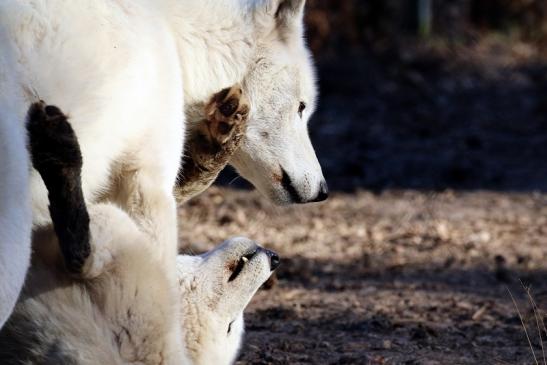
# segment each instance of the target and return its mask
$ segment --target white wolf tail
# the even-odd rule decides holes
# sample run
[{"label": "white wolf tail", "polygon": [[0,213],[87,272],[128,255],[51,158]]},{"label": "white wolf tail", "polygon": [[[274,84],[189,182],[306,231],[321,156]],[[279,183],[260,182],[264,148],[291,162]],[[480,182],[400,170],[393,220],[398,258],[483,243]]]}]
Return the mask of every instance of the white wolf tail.
[{"label": "white wolf tail", "polygon": [[17,300],[25,279],[25,275],[28,267],[31,249],[31,236],[32,220],[29,185],[29,157],[26,145],[26,133],[24,121],[14,119],[14,115],[5,110],[0,110],[0,329],[11,313]]}]

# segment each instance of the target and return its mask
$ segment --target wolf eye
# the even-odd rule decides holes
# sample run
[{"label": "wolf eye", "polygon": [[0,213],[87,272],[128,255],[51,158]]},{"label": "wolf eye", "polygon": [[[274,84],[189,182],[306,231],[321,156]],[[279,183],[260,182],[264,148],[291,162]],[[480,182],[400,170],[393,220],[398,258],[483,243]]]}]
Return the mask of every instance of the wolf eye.
[{"label": "wolf eye", "polygon": [[304,111],[306,107],[306,103],[304,102],[300,102],[298,110],[298,115],[299,113],[300,118],[302,118],[303,111]]},{"label": "wolf eye", "polygon": [[227,334],[230,334],[231,333],[232,325],[234,322],[233,320],[232,322],[230,322],[228,327]]}]

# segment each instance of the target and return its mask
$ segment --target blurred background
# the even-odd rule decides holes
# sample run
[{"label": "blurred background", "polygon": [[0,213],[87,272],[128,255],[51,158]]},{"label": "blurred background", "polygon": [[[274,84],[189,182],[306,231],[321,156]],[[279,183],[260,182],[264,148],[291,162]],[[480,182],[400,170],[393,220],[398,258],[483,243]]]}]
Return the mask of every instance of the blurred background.
[{"label": "blurred background", "polygon": [[[519,191],[545,190],[547,186],[547,171],[541,163],[547,158],[546,139],[547,77],[544,47],[547,43],[547,2],[530,0],[469,0],[419,1],[406,0],[338,1],[310,1],[307,17],[309,41],[318,61],[322,99],[321,108],[312,129],[331,187],[348,191],[361,187],[372,189],[399,188],[428,189],[485,189]],[[420,4],[431,9],[420,17]]]},{"label": "blurred background", "polygon": [[230,170],[222,175],[219,184],[181,208],[181,238],[189,252],[202,252],[230,236],[245,235],[282,254],[282,264],[270,289],[261,291],[254,299],[247,313],[247,341],[238,364],[527,364],[544,361],[542,345],[547,336],[543,322],[547,298],[547,0],[308,0],[306,9],[307,39],[316,59],[321,97],[319,107],[308,127],[332,194],[327,203],[279,209],[245,186]]}]

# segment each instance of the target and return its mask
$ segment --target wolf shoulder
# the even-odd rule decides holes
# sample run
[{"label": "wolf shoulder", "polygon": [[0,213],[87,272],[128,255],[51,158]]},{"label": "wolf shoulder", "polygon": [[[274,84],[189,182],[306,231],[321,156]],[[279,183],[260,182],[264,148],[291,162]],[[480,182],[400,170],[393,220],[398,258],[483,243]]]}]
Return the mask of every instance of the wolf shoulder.
[{"label": "wolf shoulder", "polygon": [[[37,96],[53,105],[58,105],[66,113],[72,114],[81,104],[87,104],[87,115],[101,102],[101,95],[109,95],[108,100],[115,99],[122,91],[126,98],[138,101],[139,94],[153,89],[158,94],[162,92],[157,86],[162,78],[179,75],[170,68],[178,66],[175,42],[165,18],[152,10],[142,1],[106,1],[102,0],[69,2],[58,0],[39,1],[35,0],[25,1],[8,0],[0,4],[0,39],[7,40],[1,45],[5,69],[18,74],[21,88],[28,88],[26,98]],[[136,85],[142,86],[135,90]]]}]

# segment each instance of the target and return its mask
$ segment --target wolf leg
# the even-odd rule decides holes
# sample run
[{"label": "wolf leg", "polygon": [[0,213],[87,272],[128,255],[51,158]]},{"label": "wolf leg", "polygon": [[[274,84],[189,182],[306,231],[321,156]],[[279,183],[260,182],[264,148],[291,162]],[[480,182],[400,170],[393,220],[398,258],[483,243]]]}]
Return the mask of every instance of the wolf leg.
[{"label": "wolf leg", "polygon": [[10,315],[23,285],[30,260],[31,248],[31,235],[32,217],[29,190],[29,167],[28,154],[26,146],[25,130],[20,121],[13,117],[14,115],[4,108],[0,113],[0,329]]},{"label": "wolf leg", "polygon": [[145,240],[134,223],[127,214],[117,207],[107,204],[93,204],[89,206],[89,211],[83,196],[80,177],[82,162],[79,143],[65,115],[56,106],[47,106],[41,102],[32,105],[29,111],[27,126],[33,165],[41,175],[48,190],[49,204],[53,225],[66,266],[71,273],[80,274],[87,278],[99,276],[118,253],[130,249],[138,250]]},{"label": "wolf leg", "polygon": [[90,253],[89,232],[89,217],[82,191],[81,180],[82,156],[77,138],[67,118],[60,109],[42,102],[31,104],[27,118],[27,128],[29,136],[29,143],[33,166],[40,174],[48,190],[49,204],[49,210],[67,270],[72,273],[77,274],[81,273],[84,264]]},{"label": "wolf leg", "polygon": [[179,173],[179,185],[177,191],[177,198],[181,201],[185,201],[202,192],[213,183],[220,172],[227,164],[232,155],[236,151],[244,137],[249,110],[249,104],[239,85],[234,85],[215,94],[204,108],[205,119],[200,122],[197,130],[192,131],[186,144],[183,166]]}]

